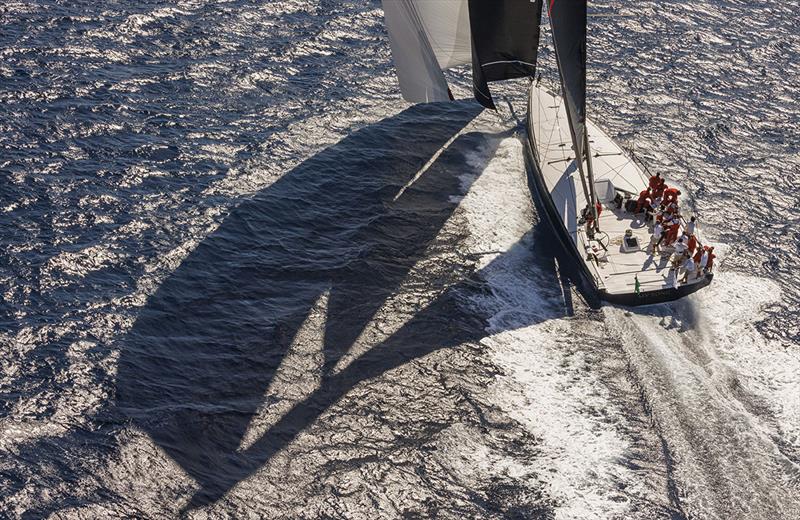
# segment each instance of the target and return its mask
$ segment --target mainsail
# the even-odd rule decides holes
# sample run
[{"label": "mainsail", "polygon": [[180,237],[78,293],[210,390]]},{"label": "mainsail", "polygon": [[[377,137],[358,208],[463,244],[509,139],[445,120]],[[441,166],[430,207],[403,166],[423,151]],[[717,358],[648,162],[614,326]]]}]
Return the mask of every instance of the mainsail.
[{"label": "mainsail", "polygon": [[586,0],[550,0],[548,9],[555,51],[570,130],[578,164],[581,165],[586,149],[586,46],[587,4]]},{"label": "mainsail", "polygon": [[403,97],[410,102],[445,101],[452,98],[442,71],[454,66],[472,63],[475,98],[485,106],[495,108],[486,82],[535,75],[541,7],[541,0],[382,0],[393,55]]}]

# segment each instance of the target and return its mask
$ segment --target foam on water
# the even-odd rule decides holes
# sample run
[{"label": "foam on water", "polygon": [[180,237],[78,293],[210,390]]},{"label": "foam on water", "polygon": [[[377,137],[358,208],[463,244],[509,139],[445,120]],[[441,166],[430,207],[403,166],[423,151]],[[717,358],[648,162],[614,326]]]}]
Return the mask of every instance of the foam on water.
[{"label": "foam on water", "polygon": [[774,282],[724,271],[717,275],[711,288],[687,300],[672,305],[632,312],[609,308],[604,311],[611,331],[620,338],[634,377],[674,467],[674,475],[686,513],[705,518],[768,518],[772,516],[791,518],[800,514],[800,502],[794,489],[800,481],[800,470],[796,439],[800,382],[800,357],[777,341],[768,341],[755,329],[763,308],[781,294]]},{"label": "foam on water", "polygon": [[[605,518],[624,515],[641,508],[642,499],[657,505],[660,498],[644,485],[642,465],[635,469],[622,463],[633,448],[629,438],[621,432],[622,410],[616,409],[602,368],[594,366],[592,344],[603,339],[579,321],[565,316],[565,304],[554,290],[552,277],[560,276],[556,269],[546,270],[537,261],[535,249],[542,246],[529,236],[534,213],[531,196],[527,188],[522,142],[516,137],[505,139],[462,203],[469,222],[473,249],[504,250],[503,261],[489,264],[484,255],[482,262],[489,266],[481,272],[490,292],[474,299],[475,304],[489,315],[489,336],[480,342],[503,371],[491,389],[494,402],[525,427],[537,440],[538,458],[518,463],[530,487],[544,489],[554,504],[556,518]],[[515,243],[524,246],[507,253]],[[576,342],[577,336],[581,338],[581,349]]]}]

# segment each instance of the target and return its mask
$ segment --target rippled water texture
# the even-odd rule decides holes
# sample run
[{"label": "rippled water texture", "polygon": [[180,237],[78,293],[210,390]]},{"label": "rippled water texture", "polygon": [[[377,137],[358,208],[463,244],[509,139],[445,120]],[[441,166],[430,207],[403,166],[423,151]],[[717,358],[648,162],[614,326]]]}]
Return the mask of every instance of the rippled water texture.
[{"label": "rippled water texture", "polygon": [[[472,101],[410,107],[400,99],[379,2],[293,0],[268,2],[220,1],[61,2],[44,1],[0,4],[0,516],[15,518],[189,517],[194,518],[625,518],[794,519],[800,517],[800,240],[800,33],[799,2],[593,2],[590,22],[590,117],[646,164],[684,187],[705,231],[724,253],[713,286],[684,301],[647,309],[589,308],[576,290],[530,197],[523,154],[525,82],[493,86],[501,111],[484,112]],[[469,70],[455,70],[449,78],[457,99],[470,97]],[[554,72],[551,47],[542,50],[544,76]]]}]

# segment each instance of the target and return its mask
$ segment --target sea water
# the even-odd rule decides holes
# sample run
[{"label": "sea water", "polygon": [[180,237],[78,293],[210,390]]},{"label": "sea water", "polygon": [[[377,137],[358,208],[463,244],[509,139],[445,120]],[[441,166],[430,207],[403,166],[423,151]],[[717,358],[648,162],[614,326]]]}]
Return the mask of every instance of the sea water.
[{"label": "sea water", "polygon": [[[525,80],[492,87],[500,110],[483,112],[471,98],[469,69],[447,73],[458,102],[410,107],[399,95],[379,2],[293,0],[269,2],[223,1],[59,2],[46,0],[0,4],[0,509],[3,517],[382,518],[800,518],[800,279],[797,272],[800,171],[798,2],[747,3],[736,1],[592,3],[589,33],[589,116],[649,168],[686,188],[682,202],[721,253],[711,287],[674,304],[635,309],[587,307],[531,199],[524,163]],[[541,71],[553,78],[553,53],[549,43],[541,51]]]}]

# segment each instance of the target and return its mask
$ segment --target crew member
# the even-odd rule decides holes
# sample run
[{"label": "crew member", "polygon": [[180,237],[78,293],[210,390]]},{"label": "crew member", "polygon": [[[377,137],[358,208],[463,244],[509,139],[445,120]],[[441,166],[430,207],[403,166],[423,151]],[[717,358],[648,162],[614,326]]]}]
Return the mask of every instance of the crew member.
[{"label": "crew member", "polygon": [[709,247],[707,252],[708,254],[707,261],[705,267],[705,273],[711,273],[713,269],[713,262],[716,257],[716,256],[713,252],[715,247],[711,246],[713,247]]},{"label": "crew member", "polygon": [[692,216],[689,223],[687,223],[686,228],[686,233],[690,235],[694,235],[696,232],[696,228],[697,224],[696,220],[696,216]]},{"label": "crew member", "polygon": [[[591,208],[592,208],[591,204],[587,204],[582,213],[584,218],[586,222],[586,230],[587,234],[590,238],[593,237],[595,229],[595,215]],[[598,218],[599,219],[600,212],[602,211],[602,206],[598,201],[595,206],[595,211]]]},{"label": "crew member", "polygon": [[663,179],[660,176],[660,172],[659,172],[649,178],[649,187],[651,191],[657,190],[655,189],[659,187]]},{"label": "crew member", "polygon": [[650,240],[650,245],[651,255],[654,255],[658,250],[660,244],[664,237],[664,229],[660,222],[656,222],[654,228],[653,233]]},{"label": "crew member", "polygon": [[686,237],[682,237],[674,244],[674,253],[677,258],[683,259],[684,255],[687,250],[687,245],[684,239]]},{"label": "crew member", "polygon": [[[699,277],[701,273],[706,271],[708,264],[710,254],[709,251],[709,247],[705,246],[702,250],[698,252],[695,256],[698,268],[697,276]],[[699,255],[699,261],[697,258]]]},{"label": "crew member", "polygon": [[690,256],[694,256],[695,251],[697,247],[697,240],[694,234],[688,234],[688,243],[687,241],[688,251]]},{"label": "crew member", "polygon": [[666,245],[670,245],[678,239],[678,235],[680,230],[680,225],[677,219],[669,219],[669,224],[667,230]]},{"label": "crew member", "polygon": [[687,283],[690,275],[691,275],[695,272],[696,268],[695,264],[692,257],[688,257],[683,264],[684,274],[683,278],[680,283]]},{"label": "crew member", "polygon": [[681,193],[677,188],[666,188],[663,193],[664,201],[668,206],[672,201],[677,203],[678,197]]},{"label": "crew member", "polygon": [[[693,258],[696,268],[696,277],[699,277],[703,271],[707,262],[707,247],[703,247],[698,249]],[[702,261],[705,256],[705,262]]]},{"label": "crew member", "polygon": [[671,260],[670,273],[674,270],[674,278],[673,280],[677,283],[679,271],[684,261],[683,257],[676,254],[672,256]]},{"label": "crew member", "polygon": [[645,204],[649,204],[650,192],[649,187],[648,189],[641,191],[638,199],[636,208],[635,213],[640,213],[645,206]]},{"label": "crew member", "polygon": [[655,189],[653,191],[653,196],[655,199],[659,199],[663,196],[664,192],[667,188],[664,178],[661,178],[659,183]]}]

